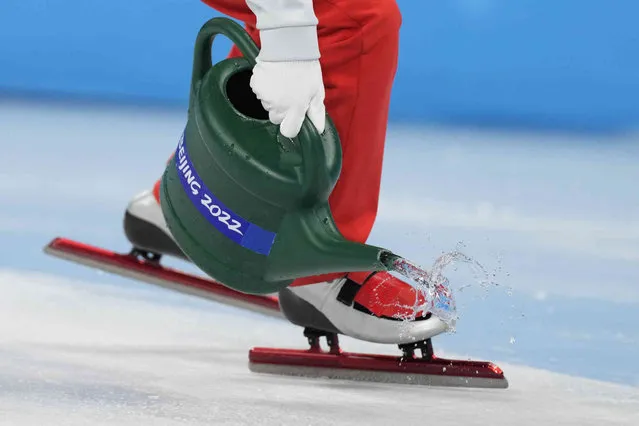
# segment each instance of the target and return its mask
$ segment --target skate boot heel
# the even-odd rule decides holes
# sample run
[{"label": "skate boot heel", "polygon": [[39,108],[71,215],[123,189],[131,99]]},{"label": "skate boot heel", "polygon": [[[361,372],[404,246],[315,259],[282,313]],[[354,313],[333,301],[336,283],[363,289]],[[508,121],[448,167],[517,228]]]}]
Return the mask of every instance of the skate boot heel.
[{"label": "skate boot heel", "polygon": [[132,199],[128,205],[123,218],[123,225],[125,236],[133,247],[131,254],[142,259],[158,261],[163,254],[189,261],[172,237],[164,219],[161,208],[152,191],[144,191]]}]

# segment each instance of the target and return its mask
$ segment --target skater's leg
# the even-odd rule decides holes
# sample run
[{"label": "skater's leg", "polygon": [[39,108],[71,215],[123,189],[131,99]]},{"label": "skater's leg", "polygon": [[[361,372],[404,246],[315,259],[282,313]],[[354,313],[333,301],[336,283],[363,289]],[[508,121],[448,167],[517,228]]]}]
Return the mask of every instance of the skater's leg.
[{"label": "skater's leg", "polygon": [[340,232],[349,240],[365,242],[369,236],[377,214],[383,155],[391,90],[397,64],[399,30],[402,17],[394,0],[325,0],[315,2],[315,9],[319,22],[319,40],[322,66],[326,89],[326,105],[328,113],[335,123],[342,143],[343,163],[341,175],[330,197],[331,209]]},{"label": "skater's leg", "polygon": [[[399,32],[402,17],[394,0],[320,0],[315,2],[315,11],[319,21],[318,29],[322,68],[326,90],[326,108],[338,131],[343,149],[343,162],[341,174],[329,200],[332,212],[339,230],[347,239],[358,242],[365,242],[371,232],[377,213],[390,96],[397,65]],[[328,281],[344,274],[329,274],[320,276],[303,278],[295,281],[293,286]]]}]

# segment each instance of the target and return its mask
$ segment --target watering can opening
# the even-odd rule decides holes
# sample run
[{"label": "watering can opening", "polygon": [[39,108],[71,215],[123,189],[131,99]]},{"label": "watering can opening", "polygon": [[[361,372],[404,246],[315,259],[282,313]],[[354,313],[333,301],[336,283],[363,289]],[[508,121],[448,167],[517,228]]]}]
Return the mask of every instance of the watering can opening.
[{"label": "watering can opening", "polygon": [[248,118],[256,120],[265,121],[269,120],[269,114],[263,107],[260,101],[250,87],[250,81],[252,74],[251,69],[242,69],[228,78],[225,87],[225,92],[228,99],[237,112]]}]

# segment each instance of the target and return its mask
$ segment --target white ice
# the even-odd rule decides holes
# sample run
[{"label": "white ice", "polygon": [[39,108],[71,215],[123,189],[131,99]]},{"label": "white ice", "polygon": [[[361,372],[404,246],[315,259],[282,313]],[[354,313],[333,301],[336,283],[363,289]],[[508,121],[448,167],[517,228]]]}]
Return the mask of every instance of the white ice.
[{"label": "white ice", "polygon": [[[299,330],[281,321],[248,316],[179,295],[167,295],[161,300],[149,300],[150,290],[134,284],[130,287],[100,286],[44,274],[1,270],[0,280],[0,425],[179,425],[375,425],[427,423],[441,425],[631,425],[639,423],[639,390],[545,372],[525,367],[502,364],[512,384],[509,390],[478,390],[410,387],[256,375],[247,370],[247,350],[254,345],[301,346]],[[377,351],[389,349],[345,340],[345,348]]]},{"label": "white ice", "polygon": [[[427,266],[440,253],[464,240],[466,253],[476,257],[511,288],[512,296],[499,288],[487,293],[470,289],[458,294],[462,316],[456,334],[435,340],[438,354],[488,359],[502,366],[512,386],[507,390],[436,389],[260,376],[247,371],[247,350],[252,346],[304,347],[300,330],[286,323],[92,271],[42,254],[41,247],[58,234],[118,250],[127,249],[121,230],[121,215],[126,202],[137,191],[149,187],[159,174],[184,125],[184,113],[7,102],[0,102],[1,167],[0,172],[0,425],[246,425],[388,425],[393,423],[451,425],[639,425],[639,335],[636,328],[639,318],[639,197],[634,196],[639,174],[639,151],[631,138],[509,135],[470,131],[390,129],[379,219],[371,242],[388,246]],[[395,353],[393,348],[344,340],[345,349]],[[468,278],[452,275],[451,283],[465,284]],[[606,378],[618,384],[592,380]]]}]

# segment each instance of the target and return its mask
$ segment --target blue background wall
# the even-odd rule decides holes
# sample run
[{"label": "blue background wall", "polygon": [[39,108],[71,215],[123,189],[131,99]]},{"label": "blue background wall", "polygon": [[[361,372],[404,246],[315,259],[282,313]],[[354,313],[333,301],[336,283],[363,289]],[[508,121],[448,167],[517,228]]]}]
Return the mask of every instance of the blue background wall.
[{"label": "blue background wall", "polygon": [[[507,126],[552,127],[576,130],[615,130],[639,127],[639,24],[639,2],[632,0],[599,1],[593,0],[446,0],[398,0],[404,16],[400,62],[391,111],[391,120]],[[90,98],[132,102],[146,101],[184,105],[188,91],[193,40],[200,25],[215,13],[197,0],[109,1],[52,0],[5,1],[0,5],[0,92],[15,94],[86,96]]]}]

